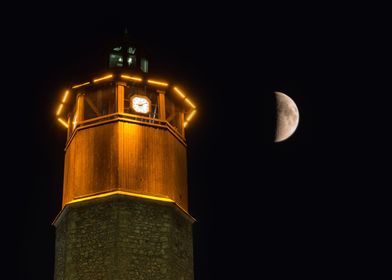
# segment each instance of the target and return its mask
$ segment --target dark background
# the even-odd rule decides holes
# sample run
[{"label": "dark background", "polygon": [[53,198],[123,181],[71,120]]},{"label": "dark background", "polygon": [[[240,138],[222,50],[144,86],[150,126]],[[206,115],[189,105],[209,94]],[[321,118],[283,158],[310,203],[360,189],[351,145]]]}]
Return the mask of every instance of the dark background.
[{"label": "dark background", "polygon": [[[104,66],[99,59],[105,47],[121,36],[124,29],[150,53],[150,69],[163,77],[181,84],[200,108],[187,129],[190,202],[190,213],[198,220],[194,225],[195,279],[278,279],[289,276],[313,279],[328,276],[376,275],[384,268],[382,237],[389,221],[382,218],[387,206],[388,174],[389,87],[388,17],[383,11],[383,7],[350,5],[277,4],[273,6],[240,4],[210,5],[184,2],[178,5],[143,5],[109,3],[86,6],[59,3],[54,6],[25,6],[5,11],[12,16],[2,24],[3,85],[3,166],[2,241],[6,260],[3,264],[12,279],[53,279],[54,257],[54,228],[51,224],[61,207],[63,161],[66,133],[55,119],[56,106],[64,90],[71,82]],[[300,122],[296,133],[286,142],[274,144],[274,91],[283,91],[297,103],[300,113]]]}]

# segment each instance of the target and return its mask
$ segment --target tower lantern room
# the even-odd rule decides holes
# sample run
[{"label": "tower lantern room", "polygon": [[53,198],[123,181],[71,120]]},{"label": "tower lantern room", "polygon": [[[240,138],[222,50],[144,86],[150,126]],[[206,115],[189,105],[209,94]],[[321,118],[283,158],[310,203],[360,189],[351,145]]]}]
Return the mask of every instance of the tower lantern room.
[{"label": "tower lantern room", "polygon": [[193,279],[191,226],[193,219],[188,212],[187,167],[185,129],[196,113],[196,106],[183,88],[172,82],[149,74],[148,59],[139,47],[126,41],[112,47],[107,57],[107,68],[98,75],[71,85],[62,94],[56,112],[57,122],[67,130],[65,153],[62,208],[54,223],[56,227],[56,256],[55,279]]},{"label": "tower lantern room", "polygon": [[128,69],[134,72],[140,72],[145,74],[148,73],[148,61],[147,56],[143,50],[139,48],[134,44],[130,44],[126,36],[123,41],[118,43],[115,47],[112,48],[109,55],[108,64],[108,68],[117,68]]}]

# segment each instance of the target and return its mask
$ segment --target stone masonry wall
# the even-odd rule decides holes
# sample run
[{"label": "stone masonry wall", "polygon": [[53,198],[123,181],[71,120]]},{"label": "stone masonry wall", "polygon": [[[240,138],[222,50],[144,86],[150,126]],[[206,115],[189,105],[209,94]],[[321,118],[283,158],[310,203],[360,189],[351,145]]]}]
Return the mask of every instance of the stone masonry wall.
[{"label": "stone masonry wall", "polygon": [[193,280],[192,220],[175,205],[171,203],[157,201],[121,195],[113,195],[113,196],[75,203],[67,206],[56,223],[56,245],[55,280],[159,280]]}]

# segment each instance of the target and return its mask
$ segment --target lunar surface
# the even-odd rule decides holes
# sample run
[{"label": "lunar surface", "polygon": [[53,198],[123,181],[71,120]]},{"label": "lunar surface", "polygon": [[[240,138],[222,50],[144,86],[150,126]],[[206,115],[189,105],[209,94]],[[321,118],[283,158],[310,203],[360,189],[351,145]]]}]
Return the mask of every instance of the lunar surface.
[{"label": "lunar surface", "polygon": [[276,102],[276,125],[275,142],[279,142],[283,141],[287,139],[294,133],[297,128],[299,121],[299,112],[297,107],[294,101],[290,97],[283,93],[279,92],[275,92]]}]

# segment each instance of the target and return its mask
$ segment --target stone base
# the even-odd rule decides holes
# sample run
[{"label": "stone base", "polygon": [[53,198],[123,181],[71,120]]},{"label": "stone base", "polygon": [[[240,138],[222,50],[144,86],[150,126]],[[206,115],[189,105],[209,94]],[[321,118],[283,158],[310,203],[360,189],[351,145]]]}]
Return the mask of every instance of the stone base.
[{"label": "stone base", "polygon": [[136,280],[141,279],[158,280],[193,280],[193,260],[192,227],[193,219],[172,203],[152,200],[122,195],[111,196],[73,203],[66,206],[55,222],[56,232],[55,280]]}]

